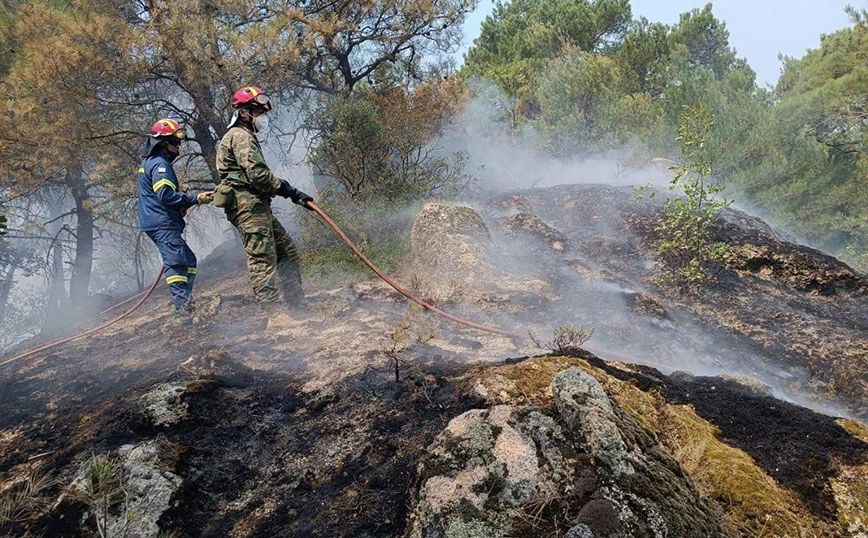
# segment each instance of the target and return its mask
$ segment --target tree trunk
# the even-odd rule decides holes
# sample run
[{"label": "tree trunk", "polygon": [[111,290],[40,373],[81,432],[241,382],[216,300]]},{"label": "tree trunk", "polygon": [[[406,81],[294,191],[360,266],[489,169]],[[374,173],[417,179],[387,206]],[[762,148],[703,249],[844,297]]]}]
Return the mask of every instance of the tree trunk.
[{"label": "tree trunk", "polygon": [[194,122],[192,126],[196,134],[196,139],[199,145],[204,159],[207,164],[213,182],[215,187],[220,181],[216,166],[216,150],[217,142],[211,134],[211,129],[218,133],[225,132],[225,128],[221,124],[219,131],[216,126],[208,123],[206,119]]},{"label": "tree trunk", "polygon": [[7,311],[8,300],[14,283],[14,276],[17,268],[14,261],[4,271],[0,271],[0,321],[2,321],[3,316]]},{"label": "tree trunk", "polygon": [[92,212],[89,206],[90,199],[82,172],[76,169],[71,192],[75,203],[76,227],[76,249],[72,269],[72,273],[70,281],[70,300],[74,308],[82,306],[87,300],[92,271],[93,260],[94,230],[94,220]]},{"label": "tree trunk", "polygon": [[48,299],[45,310],[45,315],[41,330],[42,334],[53,334],[63,325],[62,314],[62,306],[65,300],[65,288],[63,270],[63,249],[59,237],[62,232],[61,227],[58,222],[58,229],[50,252],[49,281]]}]

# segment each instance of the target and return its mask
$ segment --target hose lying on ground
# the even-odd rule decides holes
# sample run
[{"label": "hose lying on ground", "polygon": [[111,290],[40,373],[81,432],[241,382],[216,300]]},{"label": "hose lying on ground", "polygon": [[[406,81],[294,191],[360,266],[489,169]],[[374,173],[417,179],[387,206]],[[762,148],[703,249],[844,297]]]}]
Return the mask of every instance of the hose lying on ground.
[{"label": "hose lying on ground", "polygon": [[[119,316],[84,332],[51,342],[45,344],[29,350],[10,359],[0,362],[0,366],[4,366],[11,363],[66,343],[72,342],[93,334],[119,322],[127,317],[142,305],[149,298],[160,282],[163,274],[162,268],[151,286],[137,302],[129,309]],[[104,313],[114,310],[120,306],[129,302],[137,296],[135,296],[106,310]]]},{"label": "hose lying on ground", "polygon": [[[0,362],[0,367],[5,365],[66,343],[72,342],[100,331],[119,322],[127,317],[142,305],[151,296],[161,280],[165,270],[164,266],[158,273],[151,286],[147,290],[122,301],[102,311],[99,315],[104,316],[139,298],[137,302],[133,306],[122,314],[98,326],[81,333],[50,342],[29,350],[10,359]],[[198,206],[192,206],[187,212],[186,217],[192,216]]]},{"label": "hose lying on ground", "polygon": [[326,213],[315,202],[308,202],[308,206],[320,216],[325,222],[356,255],[361,261],[386,283],[402,295],[423,308],[462,325],[482,331],[510,337],[521,337],[522,335],[497,328],[484,325],[468,320],[459,317],[442,310],[416,297],[388,276],[380,269],[361,251]]},{"label": "hose lying on ground", "polygon": [[[356,255],[362,262],[390,286],[411,301],[426,309],[461,325],[482,331],[520,339],[524,335],[485,325],[461,318],[440,309],[416,297],[388,276],[367,257],[349,238],[331,218],[314,202],[309,202],[308,206],[322,218],[325,222]],[[584,344],[580,347],[602,357],[606,357],[624,362],[638,362],[635,357]]]},{"label": "hose lying on ground", "polygon": [[[364,264],[386,283],[406,298],[425,309],[461,325],[478,330],[513,338],[520,338],[525,335],[485,325],[471,321],[449,313],[418,298],[387,275],[377,266],[356,246],[336,223],[314,202],[309,202],[308,206],[321,217],[324,221],[355,254]],[[141,294],[129,298],[103,311],[103,315],[113,311],[141,296],[135,304],[121,315],[84,332],[41,345],[0,363],[0,367],[6,365],[60,345],[75,341],[98,332],[115,324],[126,318],[142,305],[151,295],[159,284],[163,274],[162,268],[150,288]],[[625,355],[585,345],[583,348],[601,356],[606,356],[627,362],[635,362],[635,359]]]}]

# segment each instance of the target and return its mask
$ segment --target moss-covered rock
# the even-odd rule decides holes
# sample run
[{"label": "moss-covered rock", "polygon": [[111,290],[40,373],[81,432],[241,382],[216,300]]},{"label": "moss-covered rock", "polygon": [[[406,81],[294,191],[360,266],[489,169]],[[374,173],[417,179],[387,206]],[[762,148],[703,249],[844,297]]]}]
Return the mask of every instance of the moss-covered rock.
[{"label": "moss-covered rock", "polygon": [[[610,398],[613,415],[625,425],[619,430],[630,455],[637,445],[656,439],[664,452],[676,462],[702,497],[708,502],[710,510],[721,514],[724,530],[730,536],[816,537],[864,536],[868,506],[868,491],[862,486],[866,481],[866,465],[839,464],[837,470],[804,469],[811,481],[824,483],[834,496],[835,510],[830,514],[808,506],[798,494],[779,483],[745,451],[723,439],[718,426],[699,415],[692,405],[667,401],[664,375],[660,377],[660,384],[637,382],[643,369],[624,364],[608,363],[606,371],[588,354],[588,360],[576,357],[551,356],[528,359],[514,364],[485,367],[470,377],[470,381],[490,403],[519,405],[531,403],[545,409],[554,409],[557,404],[552,392],[553,382],[561,372],[570,368],[591,375]],[[840,420],[839,424],[856,439],[868,439],[868,430],[860,422]],[[796,424],[785,425],[787,414],[780,414],[781,428],[797,428]],[[596,468],[597,479],[604,484],[606,475],[602,468]],[[757,397],[772,399],[765,391],[752,390]],[[733,405],[738,405],[743,393],[732,393]],[[720,379],[718,392],[727,392],[728,386]],[[623,489],[629,482],[621,479],[619,487]]]}]

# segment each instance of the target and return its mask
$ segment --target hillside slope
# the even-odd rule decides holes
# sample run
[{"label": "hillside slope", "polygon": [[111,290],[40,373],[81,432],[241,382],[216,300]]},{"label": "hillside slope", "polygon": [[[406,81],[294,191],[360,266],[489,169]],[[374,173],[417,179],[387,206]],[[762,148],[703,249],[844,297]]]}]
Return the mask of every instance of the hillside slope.
[{"label": "hillside slope", "polygon": [[598,186],[571,186],[498,197],[479,210],[429,203],[417,217],[412,230],[413,250],[400,276],[420,293],[467,317],[547,336],[558,323],[592,326],[596,332],[589,344],[601,356],[567,345],[552,355],[527,342],[457,328],[408,307],[396,293],[370,279],[332,290],[309,290],[309,310],[285,331],[266,333],[266,320],[248,294],[242,261],[224,248],[202,264],[200,315],[191,327],[178,326],[164,303],[153,299],[141,312],[98,336],[2,369],[0,454],[2,531],[11,536],[90,536],[101,526],[109,535],[146,536],[391,536],[864,536],[868,529],[868,432],[860,422],[839,419],[778,399],[777,395],[861,417],[865,403],[866,280],[836,260],[780,240],[760,223],[734,212],[718,231],[734,242],[736,255],[715,286],[693,297],[652,285],[650,221],[657,207],[633,202],[629,191]]}]

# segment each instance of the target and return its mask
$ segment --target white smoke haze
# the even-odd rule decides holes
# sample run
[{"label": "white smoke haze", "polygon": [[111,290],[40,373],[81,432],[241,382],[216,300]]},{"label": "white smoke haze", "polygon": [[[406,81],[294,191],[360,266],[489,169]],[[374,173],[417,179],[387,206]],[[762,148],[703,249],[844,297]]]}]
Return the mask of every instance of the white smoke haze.
[{"label": "white smoke haze", "polygon": [[[596,330],[588,345],[628,356],[637,362],[667,372],[686,371],[696,375],[740,375],[766,384],[777,397],[832,415],[852,416],[846,409],[798,390],[794,381],[805,381],[807,371],[776,366],[754,348],[718,331],[711,331],[696,317],[677,308],[668,309],[671,318],[663,320],[635,314],[625,298],[637,293],[654,294],[638,283],[627,286],[607,280],[586,280],[563,264],[539,255],[539,243],[503,233],[485,202],[499,194],[564,185],[603,185],[615,187],[632,197],[635,187],[651,187],[667,196],[671,174],[666,163],[656,163],[628,147],[602,150],[591,155],[575,155],[561,159],[547,154],[532,126],[513,129],[509,98],[490,81],[472,80],[472,99],[437,139],[431,142],[431,149],[448,160],[457,153],[465,156],[466,173],[474,179],[474,187],[460,196],[461,203],[473,207],[484,217],[498,248],[493,260],[499,270],[529,278],[539,277],[559,283],[559,300],[535,305],[529,314],[495,317],[511,329],[525,331],[529,326],[545,341],[556,326],[567,323]],[[312,170],[306,160],[306,146],[296,143],[287,154],[284,147],[268,136],[264,144],[269,164],[280,162],[274,172],[316,197]],[[573,236],[612,237],[628,233],[614,207],[610,218],[598,219],[583,229],[566,227],[560,221],[543,219],[549,225]],[[406,234],[421,205],[409,204],[379,226],[405,228]],[[281,200],[277,202],[278,215],[293,235],[297,235],[292,203]],[[577,254],[576,261],[594,268],[594,262]],[[469,307],[468,315],[477,319],[486,314]],[[649,268],[654,262],[635,260]],[[452,305],[464,311],[466,306]]]},{"label": "white smoke haze", "polygon": [[[808,375],[802,371],[780,368],[763,359],[755,350],[709,329],[695,317],[672,307],[669,320],[636,315],[626,300],[630,294],[653,293],[638,283],[627,285],[604,279],[586,280],[562,260],[540,252],[539,243],[503,233],[485,202],[499,194],[529,189],[533,192],[557,185],[613,185],[632,197],[633,186],[663,187],[672,179],[669,171],[628,148],[610,149],[593,154],[554,159],[541,146],[541,138],[530,125],[517,130],[512,125],[509,100],[491,81],[472,81],[473,98],[431,147],[448,159],[460,152],[466,157],[466,172],[475,179],[474,187],[462,195],[461,202],[476,208],[485,219],[497,246],[493,261],[499,270],[528,278],[537,277],[556,283],[558,300],[522,306],[523,312],[515,316],[498,314],[487,320],[487,311],[480,311],[473,305],[451,305],[479,321],[504,323],[512,330],[532,330],[543,340],[549,340],[553,329],[562,323],[592,328],[596,331],[588,345],[627,355],[641,363],[669,373],[682,369],[697,375],[741,375],[765,383],[780,398],[832,415],[849,416],[847,410],[794,389],[792,380]],[[266,159],[277,176],[288,180],[296,187],[317,198],[313,171],[307,160],[306,132],[301,131],[294,145],[270,132],[262,138]],[[113,238],[108,235],[96,241],[94,268],[95,277],[92,293],[104,293],[117,297],[138,289],[130,259],[124,259]],[[186,237],[201,263],[220,245],[236,236],[233,226],[227,222],[221,209],[201,206],[189,219]],[[627,241],[619,213],[613,212],[610,219],[598,219],[586,225],[550,216],[538,215],[547,224],[571,236]],[[274,200],[275,213],[294,238],[299,241],[298,215],[302,210],[287,200]],[[389,219],[371,225],[392,228],[402,227],[407,237],[420,204],[411,204],[395,210]],[[147,285],[160,268],[159,258],[149,239],[144,237],[143,266]],[[299,126],[298,115],[289,113],[276,118],[279,131],[291,132]],[[159,286],[152,300],[169,302],[164,286]],[[573,260],[594,269],[594,262],[577,253]],[[243,250],[236,244],[239,267],[243,268]],[[34,277],[33,286],[45,286],[44,277]],[[442,324],[448,340],[450,324]],[[389,312],[395,305],[382,305]]]},{"label": "white smoke haze", "polygon": [[[634,187],[651,187],[665,197],[672,194],[665,188],[672,178],[665,159],[659,165],[646,157],[638,157],[628,148],[602,150],[595,154],[556,158],[546,154],[532,126],[513,129],[510,100],[490,81],[475,80],[470,83],[473,97],[448,130],[434,144],[448,154],[460,152],[467,156],[467,171],[477,179],[478,191],[462,200],[484,216],[500,253],[495,259],[497,267],[505,272],[559,282],[559,300],[536,307],[532,315],[504,321],[517,330],[527,329],[529,318],[533,328],[544,341],[559,324],[571,324],[595,329],[589,346],[625,355],[638,363],[657,368],[668,374],[680,370],[703,376],[731,375],[749,378],[768,386],[776,397],[832,415],[853,417],[844,407],[802,391],[797,385],[809,378],[807,370],[778,366],[754,346],[744,344],[720,330],[712,330],[697,318],[677,307],[667,308],[670,318],[662,320],[634,313],[626,298],[635,294],[655,294],[636,281],[628,287],[608,280],[586,280],[565,266],[564,262],[540,256],[540,243],[503,233],[484,203],[498,194],[521,192],[528,193],[558,185],[602,185],[616,187],[628,196],[634,196]],[[601,218],[583,227],[539,215],[546,224],[572,237],[605,238],[627,243],[626,229],[616,208],[612,208],[611,219]],[[574,255],[575,260],[594,269],[594,262],[579,255]],[[634,260],[650,268],[652,261]],[[784,238],[793,239],[787,232],[778,232]]]},{"label": "white smoke haze", "polygon": [[534,187],[546,187],[563,184],[577,184],[600,183],[618,186],[643,185],[663,186],[671,180],[671,176],[665,169],[628,147],[604,149],[591,155],[575,155],[560,159],[546,154],[541,137],[531,124],[513,127],[513,104],[511,99],[491,81],[475,78],[468,82],[472,96],[468,104],[433,145],[447,154],[462,153],[467,156],[467,172],[476,179],[479,187],[483,192],[497,192]]}]

